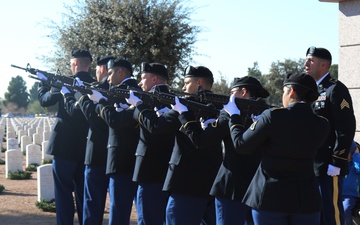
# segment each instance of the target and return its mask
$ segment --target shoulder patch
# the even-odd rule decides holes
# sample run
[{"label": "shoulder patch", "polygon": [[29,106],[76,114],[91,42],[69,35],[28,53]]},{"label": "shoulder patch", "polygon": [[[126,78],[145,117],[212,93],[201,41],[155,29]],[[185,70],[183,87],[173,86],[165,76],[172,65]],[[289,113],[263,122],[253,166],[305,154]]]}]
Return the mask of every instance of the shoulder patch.
[{"label": "shoulder patch", "polygon": [[350,106],[348,102],[347,102],[344,98],[340,104],[340,108],[341,110],[345,108],[351,109],[350,108]]}]

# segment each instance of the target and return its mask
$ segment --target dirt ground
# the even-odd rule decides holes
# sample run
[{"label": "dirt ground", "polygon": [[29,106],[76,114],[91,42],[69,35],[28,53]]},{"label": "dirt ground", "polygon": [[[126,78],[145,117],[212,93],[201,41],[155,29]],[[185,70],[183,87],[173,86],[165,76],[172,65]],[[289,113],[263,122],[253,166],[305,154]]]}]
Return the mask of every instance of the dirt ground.
[{"label": "dirt ground", "polygon": [[[55,213],[43,212],[34,205],[37,200],[37,173],[32,171],[32,178],[27,180],[10,180],[5,177],[5,165],[0,165],[0,185],[4,185],[5,189],[0,195],[0,224],[13,225],[56,225]],[[108,224],[109,203],[109,199],[108,197],[105,209],[103,225]],[[137,223],[135,210],[133,207],[133,212],[131,216],[131,221],[130,225],[136,225]],[[5,160],[5,155],[1,152],[1,159]],[[75,225],[79,225],[75,214]],[[25,158],[24,156],[23,167],[25,170]]]}]

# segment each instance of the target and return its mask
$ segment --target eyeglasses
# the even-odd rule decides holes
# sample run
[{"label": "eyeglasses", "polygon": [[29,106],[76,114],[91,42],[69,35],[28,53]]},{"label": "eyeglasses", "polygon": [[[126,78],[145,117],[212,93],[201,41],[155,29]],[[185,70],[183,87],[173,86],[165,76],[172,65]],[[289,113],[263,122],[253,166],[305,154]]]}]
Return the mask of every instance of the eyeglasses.
[{"label": "eyeglasses", "polygon": [[186,67],[184,73],[184,75],[188,75],[193,74],[196,69],[196,68],[190,65]]}]

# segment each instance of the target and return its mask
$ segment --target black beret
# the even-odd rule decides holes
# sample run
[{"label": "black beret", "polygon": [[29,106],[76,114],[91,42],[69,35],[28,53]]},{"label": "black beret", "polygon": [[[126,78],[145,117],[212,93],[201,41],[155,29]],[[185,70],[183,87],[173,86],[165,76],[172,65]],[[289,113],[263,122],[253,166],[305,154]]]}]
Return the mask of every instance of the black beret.
[{"label": "black beret", "polygon": [[167,69],[163,64],[157,63],[149,63],[143,62],[141,65],[141,72],[145,72],[155,74],[165,78],[165,79],[169,79],[169,78],[168,74]]},{"label": "black beret", "polygon": [[115,57],[111,56],[98,56],[97,59],[97,65],[107,65],[108,61],[112,59],[115,59]]},{"label": "black beret", "polygon": [[305,73],[290,73],[285,76],[284,82],[284,86],[287,85],[292,85],[296,87],[303,92],[307,96],[302,96],[304,97],[306,101],[311,102],[315,101],[318,97],[319,95],[317,85],[314,79],[309,75]]},{"label": "black beret", "polygon": [[184,73],[184,77],[199,77],[206,78],[210,79],[213,83],[214,80],[212,72],[206,67],[202,66],[195,67],[191,66],[189,66],[185,69]]},{"label": "black beret", "polygon": [[72,50],[71,55],[74,58],[81,58],[86,57],[90,58],[91,62],[92,60],[92,56],[88,50],[80,49],[75,49],[77,50]]},{"label": "black beret", "polygon": [[107,68],[110,69],[114,67],[121,67],[126,68],[132,75],[132,66],[130,62],[124,59],[118,58],[114,58],[116,59],[110,59],[107,64]]},{"label": "black beret", "polygon": [[306,57],[308,55],[314,56],[318,58],[324,59],[330,61],[331,64],[332,58],[331,54],[327,49],[323,48],[317,48],[313,46],[311,47],[309,47],[306,53]]},{"label": "black beret", "polygon": [[251,87],[257,90],[258,97],[257,95],[256,97],[266,98],[270,95],[268,91],[262,86],[258,79],[249,76],[245,76],[245,77],[238,78],[234,78],[230,88],[231,89],[238,87]]}]

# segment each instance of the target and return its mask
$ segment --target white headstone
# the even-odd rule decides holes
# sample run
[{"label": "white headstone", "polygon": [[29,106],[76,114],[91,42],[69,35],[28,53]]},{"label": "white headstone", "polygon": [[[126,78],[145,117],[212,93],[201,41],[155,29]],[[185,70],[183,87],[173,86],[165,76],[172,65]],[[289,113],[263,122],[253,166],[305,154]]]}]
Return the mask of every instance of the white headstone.
[{"label": "white headstone", "polygon": [[48,125],[44,125],[44,127],[43,131],[46,132],[50,131],[51,129],[52,128]]},{"label": "white headstone", "polygon": [[29,128],[28,131],[28,136],[32,137],[35,132],[35,128]]},{"label": "white headstone", "polygon": [[9,171],[13,172],[20,171],[18,170],[23,171],[22,160],[22,152],[18,149],[10,149],[5,152],[5,159],[6,163],[5,166],[5,170],[6,178],[8,178],[8,173]]},{"label": "white headstone", "polygon": [[21,145],[21,150],[22,152],[26,152],[26,146],[30,144],[32,144],[31,137],[26,135],[25,135],[21,137],[21,142],[20,147]]},{"label": "white headstone", "polygon": [[35,163],[39,165],[41,165],[41,155],[40,146],[35,144],[30,144],[26,146],[26,167],[27,167],[31,164]]},{"label": "white headstone", "polygon": [[21,141],[21,137],[25,135],[26,135],[26,131],[22,129],[21,128],[18,132],[18,142],[20,145]]},{"label": "white headstone", "polygon": [[42,160],[48,160],[53,159],[53,156],[46,153],[46,148],[48,144],[48,141],[43,141],[42,144]]},{"label": "white headstone", "polygon": [[54,182],[52,170],[52,166],[51,164],[48,164],[37,167],[37,179],[38,197],[38,201],[42,201],[40,200],[43,199],[46,201],[50,201],[54,199],[55,199],[54,188]]},{"label": "white headstone", "polygon": [[41,133],[37,133],[33,134],[33,144],[41,145],[41,144],[43,140],[41,139],[43,139],[42,134],[43,133],[39,134]]},{"label": "white headstone", "polygon": [[12,138],[16,138],[16,134],[15,131],[7,131],[6,138],[8,139]]},{"label": "white headstone", "polygon": [[14,149],[19,149],[19,147],[18,142],[16,138],[11,138],[7,139],[7,150]]},{"label": "white headstone", "polygon": [[51,131],[44,131],[43,134],[43,141],[48,141],[51,135]]},{"label": "white headstone", "polygon": [[41,134],[43,131],[43,127],[39,126],[37,127],[36,128],[36,133],[37,133]]}]

